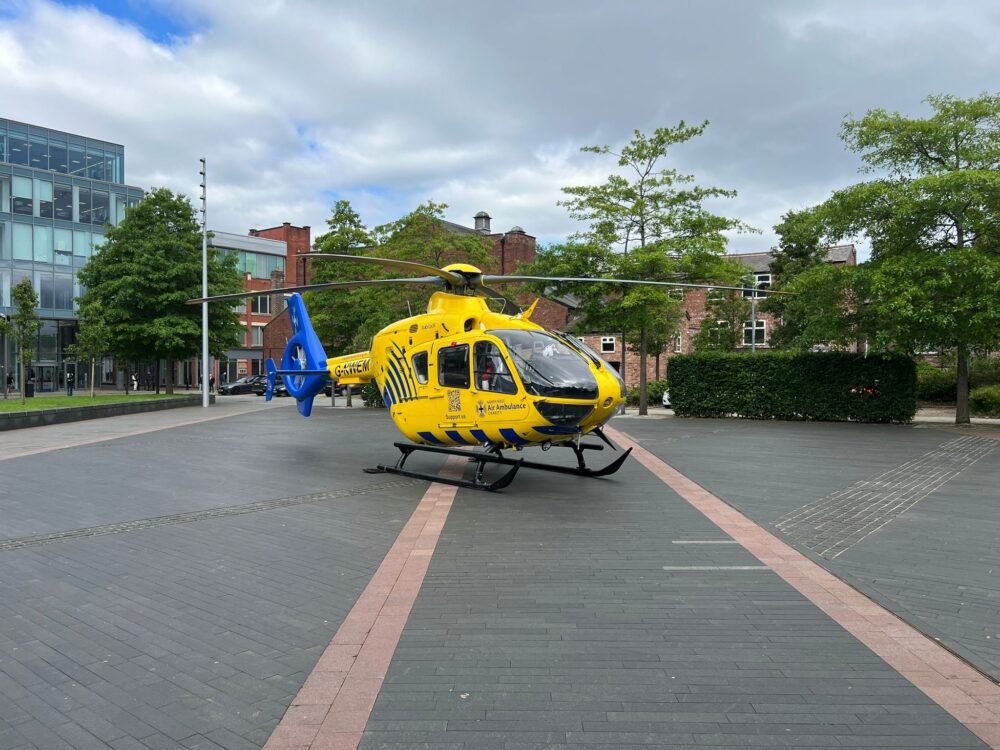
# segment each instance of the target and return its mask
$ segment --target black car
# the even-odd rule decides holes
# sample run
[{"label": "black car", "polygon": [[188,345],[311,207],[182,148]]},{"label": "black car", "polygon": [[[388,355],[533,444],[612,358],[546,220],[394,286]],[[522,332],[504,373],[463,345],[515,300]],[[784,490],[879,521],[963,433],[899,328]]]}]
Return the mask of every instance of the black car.
[{"label": "black car", "polygon": [[[348,386],[335,381],[331,381],[326,384],[324,391],[326,396],[331,396],[333,390],[338,398],[346,395]],[[359,384],[353,384],[350,386],[352,395],[359,395],[362,391],[363,385]]]},{"label": "black car", "polygon": [[[280,376],[276,376],[276,380],[272,396],[275,397],[283,397],[289,395],[287,389]],[[262,382],[256,386],[254,393],[259,396],[262,396],[266,394],[267,384],[267,380],[265,376]]]},{"label": "black car", "polygon": [[218,391],[220,395],[232,395],[253,393],[257,387],[262,382],[266,382],[266,376],[262,375],[253,375],[241,378],[231,383],[223,384],[218,387]]}]

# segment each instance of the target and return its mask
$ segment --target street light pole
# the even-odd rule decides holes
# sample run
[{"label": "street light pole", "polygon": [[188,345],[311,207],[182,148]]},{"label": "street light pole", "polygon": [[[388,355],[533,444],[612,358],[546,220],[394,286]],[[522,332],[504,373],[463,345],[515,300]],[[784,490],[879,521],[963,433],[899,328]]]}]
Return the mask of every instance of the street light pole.
[{"label": "street light pole", "polygon": [[[200,160],[202,215],[202,296],[208,298],[208,269],[207,246],[207,199],[206,195],[207,173],[206,160],[203,156]],[[209,390],[210,378],[208,319],[208,302],[202,302],[202,407],[207,408],[210,404]]]}]

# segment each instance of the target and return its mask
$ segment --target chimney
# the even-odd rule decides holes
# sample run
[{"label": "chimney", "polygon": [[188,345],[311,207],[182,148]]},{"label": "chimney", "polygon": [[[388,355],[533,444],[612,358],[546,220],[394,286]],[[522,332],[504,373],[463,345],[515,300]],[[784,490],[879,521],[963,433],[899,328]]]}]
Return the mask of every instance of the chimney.
[{"label": "chimney", "polygon": [[480,211],[475,215],[474,220],[475,221],[474,230],[482,234],[490,234],[491,230],[490,226],[491,218],[489,214],[484,211]]}]

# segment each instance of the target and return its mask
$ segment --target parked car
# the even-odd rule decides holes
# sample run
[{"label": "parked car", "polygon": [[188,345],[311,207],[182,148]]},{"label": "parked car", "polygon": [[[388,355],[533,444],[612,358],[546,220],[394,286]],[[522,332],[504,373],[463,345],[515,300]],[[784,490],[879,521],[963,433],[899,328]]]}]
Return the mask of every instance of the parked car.
[{"label": "parked car", "polygon": [[258,385],[262,382],[266,382],[266,376],[260,375],[253,375],[241,378],[231,383],[223,384],[218,387],[218,391],[220,395],[232,395],[253,393]]},{"label": "parked car", "polygon": [[671,408],[670,399],[668,390],[664,390],[662,399],[662,403],[663,407],[667,408]]},{"label": "parked car", "polygon": [[[331,391],[335,391],[337,397],[345,396],[347,391],[346,392],[347,386],[338,382],[332,381],[327,383],[324,392],[326,396],[331,396]],[[352,395],[357,395],[361,394],[363,387],[361,384],[353,384],[350,386]]]},{"label": "parked car", "polygon": [[[277,375],[273,392],[273,397],[283,397],[289,395],[286,387],[281,377]],[[267,380],[265,376],[260,384],[255,387],[254,393],[259,396],[265,395],[267,386]]]}]

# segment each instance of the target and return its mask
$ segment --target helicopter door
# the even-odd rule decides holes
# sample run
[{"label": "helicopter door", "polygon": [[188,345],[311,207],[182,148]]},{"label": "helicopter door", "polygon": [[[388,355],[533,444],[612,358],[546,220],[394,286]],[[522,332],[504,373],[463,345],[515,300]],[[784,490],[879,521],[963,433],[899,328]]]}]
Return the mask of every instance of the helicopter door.
[{"label": "helicopter door", "polygon": [[470,397],[470,348],[468,344],[453,345],[437,348],[437,391],[446,397],[443,406],[445,411],[441,427],[453,427],[474,426],[475,415]]},{"label": "helicopter door", "polygon": [[507,423],[518,421],[526,416],[528,411],[526,398],[521,394],[513,377],[511,369],[497,344],[489,340],[477,342],[474,346],[473,355],[473,381],[470,395],[475,405],[476,418],[481,422],[487,423],[500,422]]}]

